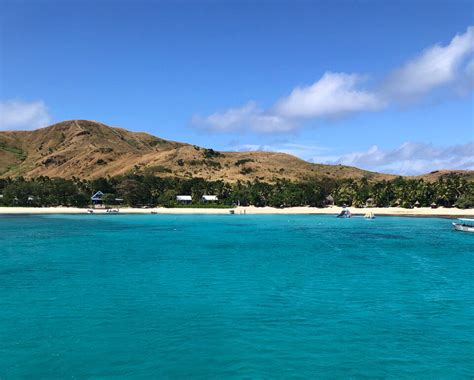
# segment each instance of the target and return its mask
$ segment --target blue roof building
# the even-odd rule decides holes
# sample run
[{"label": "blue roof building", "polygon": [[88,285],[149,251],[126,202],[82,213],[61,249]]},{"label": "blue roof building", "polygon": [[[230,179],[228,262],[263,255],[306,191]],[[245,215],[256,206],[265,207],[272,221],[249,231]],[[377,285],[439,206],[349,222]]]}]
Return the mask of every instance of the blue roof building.
[{"label": "blue roof building", "polygon": [[103,198],[104,193],[100,191],[97,191],[91,198],[92,201],[95,202],[101,202],[102,200],[102,196]]}]

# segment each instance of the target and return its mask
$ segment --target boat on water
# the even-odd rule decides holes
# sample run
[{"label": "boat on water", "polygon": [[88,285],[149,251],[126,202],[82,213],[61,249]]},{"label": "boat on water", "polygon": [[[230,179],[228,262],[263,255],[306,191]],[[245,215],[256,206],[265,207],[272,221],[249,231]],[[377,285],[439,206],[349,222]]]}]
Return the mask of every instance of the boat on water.
[{"label": "boat on water", "polygon": [[462,218],[458,218],[458,222],[454,222],[452,223],[454,230],[458,231],[474,233],[474,219]]},{"label": "boat on water", "polygon": [[105,213],[110,214],[110,213],[115,214],[119,213],[120,210],[117,208],[113,208],[111,209],[101,209],[97,210],[91,209],[87,209],[87,213],[89,214],[93,214],[97,212],[96,211],[101,214],[105,212]]},{"label": "boat on water", "polygon": [[336,216],[339,218],[351,218],[352,216],[352,215],[349,209],[345,207],[341,210],[341,212]]},{"label": "boat on water", "polygon": [[367,212],[364,216],[365,219],[373,219],[375,218],[375,214],[371,211]]}]

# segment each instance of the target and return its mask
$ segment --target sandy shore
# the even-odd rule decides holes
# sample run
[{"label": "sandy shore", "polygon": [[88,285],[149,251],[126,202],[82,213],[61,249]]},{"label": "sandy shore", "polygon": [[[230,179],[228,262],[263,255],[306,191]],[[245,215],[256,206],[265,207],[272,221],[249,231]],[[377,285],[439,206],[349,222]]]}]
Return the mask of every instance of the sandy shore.
[{"label": "sandy shore", "polygon": [[[336,215],[341,211],[341,207],[316,208],[312,207],[296,207],[280,209],[268,207],[259,208],[251,206],[250,207],[222,208],[153,208],[149,209],[135,208],[120,208],[119,213],[122,214],[229,214],[232,209],[236,215],[259,214],[321,214]],[[427,208],[421,208],[407,209],[395,207],[381,208],[361,208],[361,209],[350,207],[350,210],[353,215],[363,215],[368,212],[372,212],[377,215],[420,216],[427,217],[431,216],[454,217],[474,217],[474,209],[440,208],[435,209]],[[88,210],[83,208],[63,207],[47,207],[43,208],[27,207],[0,207],[0,215],[13,214],[87,214]],[[106,214],[106,211],[102,209],[96,209],[93,214]]]}]

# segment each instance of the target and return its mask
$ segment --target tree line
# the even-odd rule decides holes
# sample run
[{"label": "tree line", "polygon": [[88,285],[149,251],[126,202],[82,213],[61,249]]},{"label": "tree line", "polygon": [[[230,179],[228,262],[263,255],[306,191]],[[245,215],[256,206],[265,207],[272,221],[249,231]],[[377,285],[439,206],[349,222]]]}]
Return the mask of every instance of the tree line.
[{"label": "tree line", "polygon": [[202,178],[186,179],[140,175],[128,175],[88,180],[78,178],[66,179],[41,176],[33,179],[17,178],[0,179],[0,206],[67,206],[86,207],[91,204],[91,195],[100,190],[104,193],[103,202],[108,205],[145,206],[157,206],[172,207],[177,206],[176,195],[192,195],[194,205],[200,204],[202,195],[218,195],[218,205],[228,206],[243,205],[281,207],[308,206],[322,207],[330,203],[340,206],[349,206],[362,207],[368,204],[379,207],[397,206],[410,208],[436,206],[468,208],[474,208],[474,182],[457,175],[442,177],[434,182],[428,182],[421,179],[409,179],[401,177],[387,181],[372,182],[364,178],[359,180],[351,179],[336,180],[331,179],[297,182],[282,180],[275,183],[268,183],[257,181],[239,182],[231,184],[223,181],[208,181]]}]

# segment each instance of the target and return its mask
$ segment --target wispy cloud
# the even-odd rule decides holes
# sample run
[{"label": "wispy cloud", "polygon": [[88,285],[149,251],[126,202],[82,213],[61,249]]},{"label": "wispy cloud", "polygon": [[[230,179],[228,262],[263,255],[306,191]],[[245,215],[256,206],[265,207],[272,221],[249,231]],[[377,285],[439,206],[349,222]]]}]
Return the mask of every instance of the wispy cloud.
[{"label": "wispy cloud", "polygon": [[219,132],[228,132],[242,129],[246,129],[257,132],[285,132],[295,129],[292,121],[275,114],[268,113],[263,110],[254,102],[250,102],[238,108],[231,108],[221,112],[214,113],[205,117],[197,115],[193,116],[192,123]]},{"label": "wispy cloud", "polygon": [[327,72],[311,85],[295,87],[288,95],[277,100],[273,106],[266,110],[259,107],[252,101],[243,106],[222,111],[206,116],[193,116],[193,124],[216,131],[226,132],[239,130],[268,133],[289,132],[299,128],[303,120],[312,119],[332,119],[360,112],[379,111],[391,105],[421,100],[437,89],[450,88],[459,94],[469,93],[474,87],[474,56],[474,27],[470,26],[463,34],[456,35],[447,45],[437,44],[428,48],[412,59],[393,70],[378,83],[372,83],[372,87],[364,86],[367,82],[368,75]]},{"label": "wispy cloud", "polygon": [[37,101],[27,102],[16,100],[8,100],[0,102],[0,130],[29,130],[44,127],[51,123],[51,119],[47,107],[43,101]]},{"label": "wispy cloud", "polygon": [[365,151],[359,152],[355,152],[343,155],[336,160],[327,162],[333,164],[338,163],[381,172],[411,175],[421,174],[440,169],[474,169],[474,142],[470,142],[465,144],[442,147],[437,147],[430,144],[410,142],[406,142],[399,147],[389,150],[384,150],[375,145]]},{"label": "wispy cloud", "polygon": [[474,27],[469,27],[466,32],[453,38],[450,43],[445,46],[437,44],[425,50],[419,55],[406,63],[400,68],[393,71],[388,77],[382,87],[382,95],[389,98],[394,101],[409,100],[425,95],[436,88],[454,83],[456,79],[463,75],[462,65],[465,61],[466,57],[470,56],[474,50]]}]

